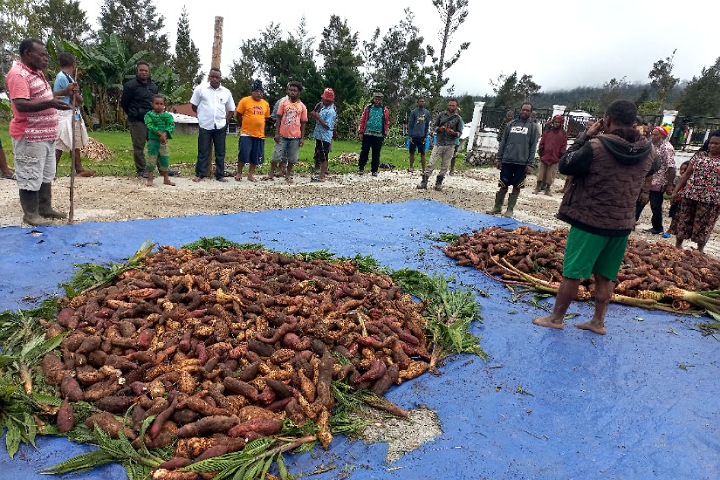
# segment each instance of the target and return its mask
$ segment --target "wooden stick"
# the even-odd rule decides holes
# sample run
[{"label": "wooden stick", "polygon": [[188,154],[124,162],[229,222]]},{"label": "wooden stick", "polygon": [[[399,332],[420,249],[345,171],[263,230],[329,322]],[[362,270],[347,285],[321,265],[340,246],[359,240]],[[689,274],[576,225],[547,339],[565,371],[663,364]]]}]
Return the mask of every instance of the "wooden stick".
[{"label": "wooden stick", "polygon": [[[75,117],[76,112],[75,101],[75,92],[73,91],[70,96],[71,114],[72,112],[71,121],[70,160],[71,158],[70,175],[70,205],[68,217],[68,224],[73,224],[74,220],[74,198],[75,170],[75,160],[74,156],[75,146],[75,139],[77,127]],[[77,84],[77,73],[78,69],[76,64],[76,66],[73,78],[73,82]]]}]

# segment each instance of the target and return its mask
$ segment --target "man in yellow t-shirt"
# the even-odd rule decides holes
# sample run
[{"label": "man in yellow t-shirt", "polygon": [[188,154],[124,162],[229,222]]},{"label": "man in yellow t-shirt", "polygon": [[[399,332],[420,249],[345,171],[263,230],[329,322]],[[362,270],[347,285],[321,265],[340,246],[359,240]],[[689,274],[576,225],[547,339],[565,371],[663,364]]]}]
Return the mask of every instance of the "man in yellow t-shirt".
[{"label": "man in yellow t-shirt", "polygon": [[261,80],[257,79],[253,82],[251,95],[242,98],[237,105],[236,112],[237,123],[241,126],[238,150],[238,168],[235,178],[238,182],[242,180],[242,172],[246,163],[248,164],[248,180],[252,182],[257,181],[254,177],[255,168],[264,162],[265,121],[270,117],[270,107],[267,101],[262,98],[264,93]]}]

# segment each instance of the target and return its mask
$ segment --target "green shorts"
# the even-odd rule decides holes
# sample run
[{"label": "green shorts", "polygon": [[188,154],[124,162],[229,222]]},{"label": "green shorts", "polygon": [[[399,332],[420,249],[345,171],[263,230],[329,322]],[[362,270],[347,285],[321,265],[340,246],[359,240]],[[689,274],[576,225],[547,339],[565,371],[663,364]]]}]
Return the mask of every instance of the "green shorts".
[{"label": "green shorts", "polygon": [[563,277],[578,279],[590,278],[592,274],[597,274],[615,282],[624,257],[629,236],[610,237],[589,233],[577,227],[571,227],[569,232],[565,251],[563,267]]}]

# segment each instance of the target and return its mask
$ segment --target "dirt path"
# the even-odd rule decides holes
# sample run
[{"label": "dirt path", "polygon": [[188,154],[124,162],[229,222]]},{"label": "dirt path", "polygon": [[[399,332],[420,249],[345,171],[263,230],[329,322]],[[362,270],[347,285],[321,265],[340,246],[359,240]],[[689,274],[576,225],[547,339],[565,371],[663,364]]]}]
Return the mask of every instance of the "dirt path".
[{"label": "dirt path", "polygon": [[[74,222],[107,222],[207,214],[214,214],[304,207],[314,205],[338,205],[359,201],[372,203],[399,202],[415,199],[431,199],[470,211],[484,212],[492,206],[497,185],[497,169],[472,169],[457,175],[446,177],[442,192],[415,189],[420,174],[401,171],[381,172],[379,176],[333,175],[325,183],[311,183],[309,175],[295,175],[294,185],[287,185],[284,180],[249,182],[245,180],[238,182],[231,178],[225,183],[207,179],[197,183],[191,181],[190,177],[175,177],[176,187],[166,186],[156,179],[155,187],[147,187],[142,179],[123,177],[76,178]],[[567,225],[554,218],[562,197],[558,192],[551,196],[533,195],[530,189],[525,189],[519,199],[515,212],[517,220],[551,228]],[[0,201],[5,207],[0,214],[0,227],[21,225],[22,212],[19,204],[17,187],[14,181],[0,179]],[[69,177],[62,177],[54,182],[54,207],[65,211],[69,209]],[[673,241],[641,232],[650,226],[650,210],[648,206],[641,217],[636,236],[661,241]],[[717,227],[705,249],[710,255],[720,256],[720,239]],[[563,184],[558,180],[552,190],[557,191]],[[527,183],[534,184],[534,176]]]}]

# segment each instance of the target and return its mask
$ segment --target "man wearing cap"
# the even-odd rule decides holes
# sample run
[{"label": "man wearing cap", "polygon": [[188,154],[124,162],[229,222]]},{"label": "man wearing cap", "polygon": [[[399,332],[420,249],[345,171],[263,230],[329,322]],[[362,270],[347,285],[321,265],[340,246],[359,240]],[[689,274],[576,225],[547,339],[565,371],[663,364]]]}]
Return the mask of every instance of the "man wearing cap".
[{"label": "man wearing cap", "polygon": [[217,181],[226,182],[225,174],[226,128],[228,122],[232,117],[235,110],[235,105],[230,91],[221,85],[222,76],[220,69],[213,67],[209,73],[208,82],[197,85],[190,100],[192,110],[197,113],[199,125],[198,148],[198,154],[193,181],[198,182],[207,177],[208,161],[211,145],[214,147],[216,168],[215,177]]},{"label": "man wearing cap", "polygon": [[238,168],[235,178],[238,182],[242,180],[242,174],[245,164],[249,164],[247,179],[252,182],[256,181],[254,174],[256,167],[264,162],[265,134],[265,127],[266,121],[270,116],[270,108],[268,102],[262,98],[264,93],[261,80],[257,79],[253,82],[251,95],[242,98],[237,105],[236,114],[237,122],[241,127],[238,145]]},{"label": "man wearing cap", "polygon": [[645,206],[649,201],[652,213],[651,223],[653,227],[644,231],[651,234],[660,234],[664,232],[662,215],[663,193],[672,193],[676,172],[675,168],[674,149],[667,139],[668,131],[661,127],[655,127],[651,132],[651,140],[660,165],[659,170],[653,175],[647,179],[644,185],[636,204],[636,221],[639,220],[641,214]]},{"label": "man wearing cap", "polygon": [[326,88],[321,96],[321,100],[311,112],[311,116],[315,119],[316,123],[313,133],[313,138],[315,138],[315,151],[314,156],[316,164],[316,175],[311,179],[314,181],[324,182],[327,172],[330,148],[333,137],[333,132],[337,118],[337,112],[334,104],[335,96],[334,91],[330,88]]},{"label": "man wearing cap", "polygon": [[368,160],[368,154],[371,148],[372,150],[371,172],[373,176],[377,176],[380,162],[380,152],[384,138],[388,135],[389,129],[389,110],[383,103],[384,94],[377,92],[373,94],[373,102],[366,106],[361,116],[358,132],[362,139],[361,150],[359,158],[359,167],[358,174],[362,175],[366,164]]},{"label": "man wearing cap", "polygon": [[558,166],[560,158],[567,149],[567,135],[563,128],[563,115],[555,115],[550,122],[550,128],[543,133],[538,148],[539,149],[540,161],[537,176],[537,183],[534,193],[537,194],[542,190],[546,196],[552,196],[550,188],[553,183],[558,170]]}]

